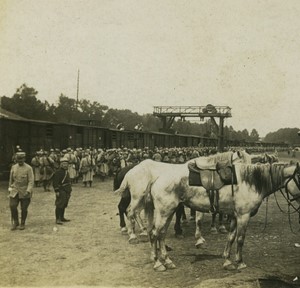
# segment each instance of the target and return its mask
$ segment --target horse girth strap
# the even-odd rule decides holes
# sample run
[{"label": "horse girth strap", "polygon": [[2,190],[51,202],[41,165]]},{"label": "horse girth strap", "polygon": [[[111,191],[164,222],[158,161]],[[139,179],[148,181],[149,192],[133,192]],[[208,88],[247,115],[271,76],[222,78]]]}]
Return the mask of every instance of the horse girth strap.
[{"label": "horse girth strap", "polygon": [[219,211],[219,190],[207,190],[207,192],[210,202],[210,212],[214,213],[218,213]]}]

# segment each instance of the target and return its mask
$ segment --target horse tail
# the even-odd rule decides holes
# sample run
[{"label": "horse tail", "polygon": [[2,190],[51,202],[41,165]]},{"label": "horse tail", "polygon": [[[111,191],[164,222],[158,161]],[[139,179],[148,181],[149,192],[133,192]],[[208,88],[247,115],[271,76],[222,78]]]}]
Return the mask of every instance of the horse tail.
[{"label": "horse tail", "polygon": [[148,227],[151,228],[152,228],[153,224],[154,214],[154,208],[153,198],[151,194],[151,188],[154,183],[156,180],[155,178],[155,181],[149,183],[145,192],[144,201],[144,213],[148,220]]},{"label": "horse tail", "polygon": [[120,186],[117,190],[114,191],[114,194],[118,194],[118,195],[122,196],[124,192],[128,187],[128,184],[127,177],[125,176]]}]

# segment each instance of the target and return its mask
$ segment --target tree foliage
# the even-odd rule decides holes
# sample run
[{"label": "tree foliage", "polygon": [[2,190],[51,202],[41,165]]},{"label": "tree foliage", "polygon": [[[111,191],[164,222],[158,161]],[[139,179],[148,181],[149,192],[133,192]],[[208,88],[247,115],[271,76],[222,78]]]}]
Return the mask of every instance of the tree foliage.
[{"label": "tree foliage", "polygon": [[298,135],[299,128],[284,128],[280,129],[275,132],[268,133],[264,139],[265,142],[282,143],[287,143],[291,145],[297,144],[300,143],[300,138]]},{"label": "tree foliage", "polygon": [[[70,98],[63,94],[59,95],[58,100],[56,104],[50,104],[46,101],[42,102],[37,97],[39,92],[23,83],[17,90],[15,94],[11,97],[2,96],[1,103],[2,108],[26,118],[30,119],[79,124],[84,120],[94,120],[103,127],[116,128],[118,124],[122,124],[125,129],[132,130],[138,124],[142,124],[144,131],[159,131],[162,125],[160,119],[150,114],[140,115],[128,109],[118,109],[110,108],[95,101],[93,102],[82,98],[77,104],[76,99]],[[194,123],[181,119],[174,121],[172,127],[173,131],[180,134],[184,134],[199,135],[207,137],[217,137],[219,133],[210,118],[202,123]],[[268,142],[284,142],[292,144],[300,143],[300,138],[297,134],[299,128],[284,128],[272,133],[268,133],[263,141]],[[251,142],[255,142],[259,140],[259,134],[256,129],[252,129],[250,133],[246,128],[241,131],[235,131],[232,126],[224,126],[224,135],[225,139],[242,142],[244,141]]]},{"label": "tree foliage", "polygon": [[[10,98],[3,96],[2,99],[1,104],[3,108],[8,110],[23,117],[38,120],[44,119],[46,112],[46,104],[38,100],[36,96],[39,93],[33,88],[29,87],[24,83],[20,88],[18,88],[15,94]],[[47,118],[44,120],[48,120]]]}]

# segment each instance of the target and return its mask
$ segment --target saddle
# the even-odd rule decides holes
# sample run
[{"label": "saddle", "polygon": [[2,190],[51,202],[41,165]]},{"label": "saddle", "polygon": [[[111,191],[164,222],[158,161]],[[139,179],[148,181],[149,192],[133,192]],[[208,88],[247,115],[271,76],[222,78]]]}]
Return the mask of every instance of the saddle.
[{"label": "saddle", "polygon": [[214,163],[208,163],[203,159],[200,158],[191,163],[188,164],[189,174],[189,186],[197,186],[204,187],[209,195],[211,207],[211,212],[218,212],[219,191],[224,185],[228,185],[237,184],[236,174],[234,167],[230,161],[225,161]]}]

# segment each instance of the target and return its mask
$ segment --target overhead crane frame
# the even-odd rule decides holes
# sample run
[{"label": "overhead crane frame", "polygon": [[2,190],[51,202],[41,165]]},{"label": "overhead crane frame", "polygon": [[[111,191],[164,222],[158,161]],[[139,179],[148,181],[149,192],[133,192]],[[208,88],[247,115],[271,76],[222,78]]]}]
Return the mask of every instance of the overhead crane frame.
[{"label": "overhead crane frame", "polygon": [[[202,121],[205,118],[210,118],[213,124],[217,128],[218,132],[218,151],[223,153],[224,149],[224,119],[227,118],[232,117],[231,108],[227,106],[216,106],[209,104],[205,106],[154,106],[153,115],[158,117],[161,119],[163,126],[163,130],[166,131],[170,129],[176,117],[180,117],[183,121],[187,117],[194,118],[199,116]],[[215,118],[219,118],[219,124],[217,124]]]}]

